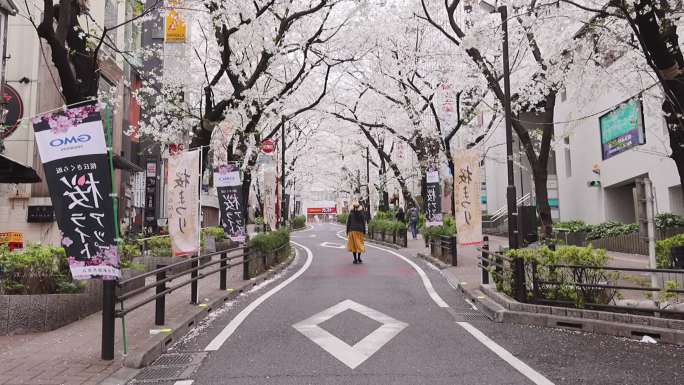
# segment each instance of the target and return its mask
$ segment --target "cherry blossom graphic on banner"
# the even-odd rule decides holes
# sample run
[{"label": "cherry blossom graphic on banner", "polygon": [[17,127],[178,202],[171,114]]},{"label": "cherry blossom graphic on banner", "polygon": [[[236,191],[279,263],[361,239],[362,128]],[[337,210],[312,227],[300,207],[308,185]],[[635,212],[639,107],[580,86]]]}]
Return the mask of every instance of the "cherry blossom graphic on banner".
[{"label": "cherry blossom graphic on banner", "polygon": [[242,183],[239,169],[233,164],[224,164],[215,169],[214,178],[214,183],[217,190],[221,215],[221,223],[225,233],[235,242],[244,242],[246,239],[246,232],[244,216],[244,204],[242,190]]},{"label": "cherry blossom graphic on banner", "polygon": [[171,238],[173,256],[188,256],[199,252],[199,234],[200,230],[199,217],[199,184],[200,150],[181,152],[170,157],[168,163],[168,173],[169,177],[168,192],[169,233]]},{"label": "cherry blossom graphic on banner", "polygon": [[115,279],[120,278],[119,259],[115,238],[113,203],[111,195],[111,176],[106,142],[99,104],[91,104],[58,112],[45,114],[33,119],[36,141],[43,165],[58,226],[62,235],[61,243],[67,254],[72,277],[77,280],[94,278]]},{"label": "cherry blossom graphic on banner", "polygon": [[475,150],[459,151],[459,155],[454,158],[454,184],[456,211],[456,220],[459,245],[476,245],[481,244],[482,238],[482,219],[480,189],[480,161],[481,157],[479,152]]}]

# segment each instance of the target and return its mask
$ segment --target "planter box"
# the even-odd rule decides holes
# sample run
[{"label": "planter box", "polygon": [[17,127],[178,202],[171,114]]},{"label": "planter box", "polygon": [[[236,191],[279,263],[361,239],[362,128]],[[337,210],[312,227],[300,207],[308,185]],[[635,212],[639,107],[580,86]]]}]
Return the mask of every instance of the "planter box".
[{"label": "planter box", "polygon": [[[145,279],[139,279],[132,281],[125,284],[117,291],[117,295],[122,295],[130,291],[138,289],[145,285]],[[144,271],[140,271],[132,269],[126,269],[121,269],[122,276],[121,280],[126,280],[135,277],[144,273]]]},{"label": "planter box", "polygon": [[102,284],[100,280],[89,280],[83,293],[73,294],[16,295],[0,295],[0,335],[11,335],[50,331],[63,326],[101,310],[102,304]]},{"label": "planter box", "polygon": [[373,239],[375,240],[382,241],[384,238],[384,233],[376,231],[374,231],[373,234]]}]

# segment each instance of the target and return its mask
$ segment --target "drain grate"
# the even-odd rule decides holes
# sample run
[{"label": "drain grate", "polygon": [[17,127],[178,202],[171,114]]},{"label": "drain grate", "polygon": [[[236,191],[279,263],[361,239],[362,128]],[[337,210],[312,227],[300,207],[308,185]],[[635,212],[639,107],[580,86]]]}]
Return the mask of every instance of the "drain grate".
[{"label": "drain grate", "polygon": [[143,369],[134,379],[134,383],[141,382],[150,382],[167,381],[187,379],[196,370],[198,366],[193,367],[183,366],[150,366]]},{"label": "drain grate", "polygon": [[206,355],[206,353],[171,353],[160,356],[151,366],[161,366],[186,365],[199,364]]},{"label": "drain grate", "polygon": [[491,321],[483,313],[470,311],[471,312],[459,312],[453,313],[454,317],[459,321]]},{"label": "drain grate", "polygon": [[169,382],[174,382],[179,380],[190,379],[200,366],[202,361],[208,354],[203,352],[201,353],[170,353],[162,355],[153,363],[149,366],[141,370],[131,382],[131,384],[146,383],[155,383],[157,384]]}]

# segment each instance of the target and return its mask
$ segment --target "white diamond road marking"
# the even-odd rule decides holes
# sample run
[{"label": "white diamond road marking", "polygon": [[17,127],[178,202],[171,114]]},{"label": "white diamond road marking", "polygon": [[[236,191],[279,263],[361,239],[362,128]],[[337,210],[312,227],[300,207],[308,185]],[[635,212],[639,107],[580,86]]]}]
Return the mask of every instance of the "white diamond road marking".
[{"label": "white diamond road marking", "polygon": [[[368,359],[405,328],[409,325],[368,307],[347,299],[307,319],[293,325],[293,327],[347,366],[354,369]],[[381,326],[353,346],[350,345],[318,326],[322,323],[347,310],[353,310],[382,324]]]},{"label": "white diamond road marking", "polygon": [[324,242],[319,246],[326,247],[340,249],[344,249],[345,247],[344,245],[337,243],[328,242]]}]

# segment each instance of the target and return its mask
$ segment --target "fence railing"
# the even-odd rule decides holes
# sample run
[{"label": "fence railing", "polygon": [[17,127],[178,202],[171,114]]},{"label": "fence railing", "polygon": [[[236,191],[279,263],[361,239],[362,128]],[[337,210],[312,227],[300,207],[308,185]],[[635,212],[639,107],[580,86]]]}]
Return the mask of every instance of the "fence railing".
[{"label": "fence railing", "polygon": [[[644,237],[640,236],[638,232],[591,240],[586,240],[587,232],[570,232],[566,229],[554,228],[554,237],[563,241],[568,245],[583,246],[590,244],[595,248],[601,248],[610,251],[620,252],[633,254],[648,255],[648,240]],[[662,240],[684,232],[684,228],[676,227],[675,228],[659,229],[655,231],[655,241]]]},{"label": "fence railing", "polygon": [[[143,286],[118,295],[114,293],[104,293],[103,313],[102,354],[103,359],[112,359],[114,355],[114,319],[123,317],[151,302],[155,302],[155,325],[165,325],[165,308],[166,296],[186,286],[190,285],[190,304],[198,304],[198,282],[203,279],[219,273],[218,284],[220,290],[227,290],[227,270],[242,265],[242,280],[249,280],[251,276],[267,270],[275,262],[280,262],[278,257],[285,249],[289,250],[289,243],[285,243],[279,247],[262,253],[250,249],[248,245],[208,253],[183,260],[179,262],[158,267],[153,270],[116,283],[119,288],[134,281],[155,277],[154,281]],[[132,305],[126,306],[126,301],[153,288],[154,292],[142,298],[137,298]],[[119,309],[115,308],[119,303]],[[215,255],[220,258],[214,259]]]},{"label": "fence railing", "polygon": [[[497,288],[509,293],[519,302],[613,311],[684,319],[684,312],[663,306],[671,297],[684,294],[684,270],[674,269],[654,269],[611,266],[597,266],[558,264],[539,265],[536,261],[525,261],[521,258],[510,258],[502,252],[490,251],[487,237],[485,237],[478,265],[482,270],[482,284],[490,284],[490,276],[494,278]],[[652,306],[630,306],[622,305],[617,302],[617,298],[626,298],[632,293],[640,294],[645,299],[651,298]],[[660,301],[656,296],[663,296]],[[652,287],[651,282],[657,283]]]}]

